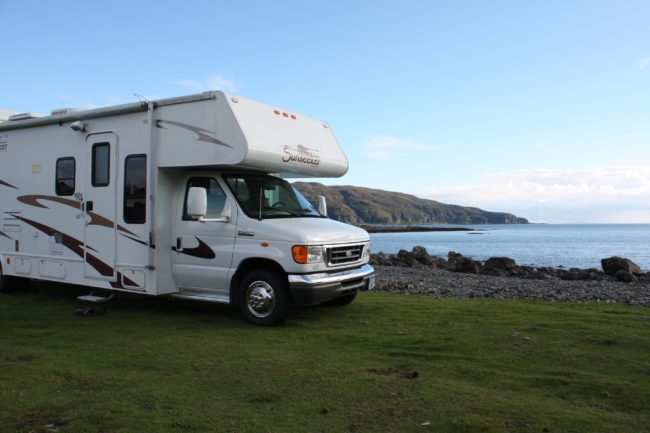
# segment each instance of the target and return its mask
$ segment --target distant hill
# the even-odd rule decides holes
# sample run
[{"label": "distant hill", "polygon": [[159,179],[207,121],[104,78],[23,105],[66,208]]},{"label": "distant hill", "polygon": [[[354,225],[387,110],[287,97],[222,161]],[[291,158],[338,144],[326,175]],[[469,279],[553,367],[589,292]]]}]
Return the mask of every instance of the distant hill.
[{"label": "distant hill", "polygon": [[407,194],[353,186],[326,186],[320,183],[308,182],[297,182],[293,184],[312,204],[317,205],[319,195],[325,195],[327,202],[329,215],[331,219],[361,224],[426,224],[439,223],[462,224],[527,224],[528,220],[521,218],[509,213],[485,211],[479,208],[445,204],[432,200],[423,199]]}]

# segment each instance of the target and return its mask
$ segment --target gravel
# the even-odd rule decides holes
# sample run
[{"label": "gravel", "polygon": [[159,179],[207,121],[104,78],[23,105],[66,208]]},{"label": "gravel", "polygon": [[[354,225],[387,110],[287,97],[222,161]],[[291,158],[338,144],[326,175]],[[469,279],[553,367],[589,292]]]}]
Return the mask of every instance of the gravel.
[{"label": "gravel", "polygon": [[615,281],[569,281],[557,279],[549,280],[534,280],[512,277],[503,277],[452,272],[434,267],[412,268],[393,266],[374,265],[377,275],[375,291],[379,291],[406,294],[422,294],[437,297],[537,300],[555,302],[590,302],[619,303],[650,307],[650,283],[626,283]]}]

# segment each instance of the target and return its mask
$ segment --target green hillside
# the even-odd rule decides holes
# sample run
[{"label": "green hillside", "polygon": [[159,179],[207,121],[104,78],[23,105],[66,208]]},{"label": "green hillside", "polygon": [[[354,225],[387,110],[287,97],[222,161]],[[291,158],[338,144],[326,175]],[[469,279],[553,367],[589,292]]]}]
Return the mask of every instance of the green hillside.
[{"label": "green hillside", "polygon": [[427,224],[438,223],[461,224],[527,224],[528,220],[521,218],[509,213],[487,211],[477,208],[446,204],[431,200],[423,199],[407,194],[353,186],[326,186],[320,183],[308,182],[297,182],[293,185],[311,202],[316,204],[319,195],[324,195],[327,200],[329,216],[334,219],[347,222],[373,224]]}]

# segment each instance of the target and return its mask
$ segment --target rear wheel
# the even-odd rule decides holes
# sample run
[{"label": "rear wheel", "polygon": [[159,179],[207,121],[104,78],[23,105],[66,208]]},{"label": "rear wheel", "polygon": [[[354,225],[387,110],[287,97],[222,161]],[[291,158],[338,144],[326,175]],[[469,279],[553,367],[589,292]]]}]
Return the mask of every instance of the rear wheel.
[{"label": "rear wheel", "polygon": [[357,292],[355,292],[350,294],[344,295],[322,303],[322,305],[327,306],[344,306],[348,305],[353,302],[357,295]]},{"label": "rear wheel", "polygon": [[288,286],[286,280],[274,272],[267,270],[256,270],[251,272],[242,279],[240,286],[240,297],[239,308],[246,321],[253,324],[273,326],[282,324],[286,319],[289,313],[290,301]]}]

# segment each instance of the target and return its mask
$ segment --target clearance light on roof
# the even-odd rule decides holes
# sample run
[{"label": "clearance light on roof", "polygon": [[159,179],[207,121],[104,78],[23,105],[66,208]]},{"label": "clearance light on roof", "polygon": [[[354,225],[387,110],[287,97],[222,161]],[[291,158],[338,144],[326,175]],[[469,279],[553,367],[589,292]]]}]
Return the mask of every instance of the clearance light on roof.
[{"label": "clearance light on roof", "polygon": [[286,112],[281,112],[281,111],[276,109],[275,111],[274,109],[274,114],[278,115],[278,116],[282,115],[283,117],[288,118],[290,117],[291,119],[296,120],[297,118],[298,117],[294,114],[290,114]]}]

